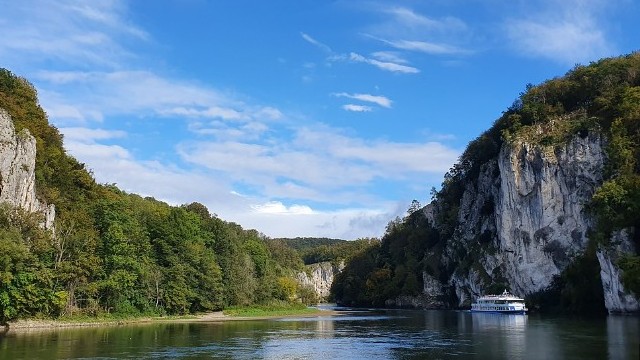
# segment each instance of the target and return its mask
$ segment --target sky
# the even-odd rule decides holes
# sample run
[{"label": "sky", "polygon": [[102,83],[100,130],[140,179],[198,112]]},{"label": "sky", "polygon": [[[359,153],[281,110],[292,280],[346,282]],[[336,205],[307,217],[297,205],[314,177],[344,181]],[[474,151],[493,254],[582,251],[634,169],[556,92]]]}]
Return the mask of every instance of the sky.
[{"label": "sky", "polygon": [[623,0],[433,0],[429,1],[293,0],[252,1],[158,0],[60,0],[56,1],[0,0],[0,65],[35,85],[50,122],[62,132],[67,152],[86,165],[100,183],[115,184],[123,190],[179,205],[196,201],[206,205],[212,214],[272,237],[325,237],[347,239],[382,236],[389,221],[404,216],[412,200],[429,203],[431,188],[439,189],[443,178],[469,142],[491,126],[527,86],[564,74],[577,64],[585,65],[604,57],[627,54],[640,49],[639,1]]}]

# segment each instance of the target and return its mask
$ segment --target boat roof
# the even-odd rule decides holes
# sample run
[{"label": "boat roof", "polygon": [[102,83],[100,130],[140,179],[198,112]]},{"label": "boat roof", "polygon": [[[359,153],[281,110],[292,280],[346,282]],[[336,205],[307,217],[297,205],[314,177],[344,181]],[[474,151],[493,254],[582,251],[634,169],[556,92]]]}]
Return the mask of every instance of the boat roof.
[{"label": "boat roof", "polygon": [[525,300],[510,293],[505,289],[503,293],[499,295],[492,295],[490,294],[479,297],[478,299],[489,300]]}]

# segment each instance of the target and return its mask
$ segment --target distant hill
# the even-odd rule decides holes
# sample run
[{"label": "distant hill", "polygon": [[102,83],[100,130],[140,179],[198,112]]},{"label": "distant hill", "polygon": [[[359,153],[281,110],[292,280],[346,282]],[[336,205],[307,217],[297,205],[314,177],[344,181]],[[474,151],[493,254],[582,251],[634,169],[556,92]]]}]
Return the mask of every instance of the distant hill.
[{"label": "distant hill", "polygon": [[293,249],[297,251],[303,251],[307,250],[321,246],[329,246],[338,244],[346,242],[347,240],[327,238],[301,237],[297,237],[295,238],[275,238],[272,240],[278,240],[284,242],[288,246]]},{"label": "distant hill", "polygon": [[308,237],[304,238],[284,238],[269,240],[272,242],[280,242],[293,249],[301,256],[306,265],[324,262],[332,262],[336,264],[349,259],[362,251],[379,242],[377,239],[361,239],[349,241],[345,240],[325,238],[313,238]]}]

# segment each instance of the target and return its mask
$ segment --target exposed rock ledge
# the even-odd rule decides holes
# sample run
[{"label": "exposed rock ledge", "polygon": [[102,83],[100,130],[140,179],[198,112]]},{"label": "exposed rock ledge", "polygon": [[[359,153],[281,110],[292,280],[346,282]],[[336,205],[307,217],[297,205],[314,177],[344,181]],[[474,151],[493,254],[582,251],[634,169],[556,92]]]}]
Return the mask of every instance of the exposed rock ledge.
[{"label": "exposed rock ledge", "polygon": [[16,134],[12,119],[6,110],[0,108],[0,203],[7,203],[12,206],[21,208],[29,212],[41,213],[44,217],[42,223],[45,229],[52,229],[55,217],[55,205],[48,205],[41,202],[36,198],[35,185],[36,140],[26,128]]},{"label": "exposed rock ledge", "polygon": [[636,253],[633,244],[629,239],[626,231],[622,231],[612,236],[612,242],[617,245],[609,249],[601,249],[596,253],[601,269],[601,278],[604,291],[605,301],[605,305],[610,313],[631,313],[640,311],[640,302],[625,289],[621,280],[621,271],[616,264],[621,255],[627,253]]},{"label": "exposed rock ledge", "polygon": [[324,301],[328,300],[332,283],[336,274],[342,271],[344,267],[344,262],[336,266],[330,262],[320,262],[322,263],[311,264],[306,266],[306,271],[297,274],[297,281],[303,286],[309,286],[314,289],[320,300]]},{"label": "exposed rock ledge", "polygon": [[423,282],[423,289],[422,293],[415,296],[402,295],[390,300],[385,301],[385,306],[389,307],[402,308],[433,309],[442,309],[447,307],[442,297],[443,297],[444,293],[438,280],[429,275],[424,271],[422,272]]}]

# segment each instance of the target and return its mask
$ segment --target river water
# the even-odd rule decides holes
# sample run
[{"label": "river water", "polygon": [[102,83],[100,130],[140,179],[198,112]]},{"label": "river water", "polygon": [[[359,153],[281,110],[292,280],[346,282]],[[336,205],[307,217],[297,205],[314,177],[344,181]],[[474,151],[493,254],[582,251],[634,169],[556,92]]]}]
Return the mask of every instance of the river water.
[{"label": "river water", "polygon": [[640,318],[629,316],[611,316],[595,319],[562,318],[525,315],[481,314],[457,311],[372,310],[368,311],[344,309],[337,315],[273,320],[194,323],[155,323],[105,327],[9,332],[0,338],[0,359],[260,359],[538,359],[640,359]]}]

